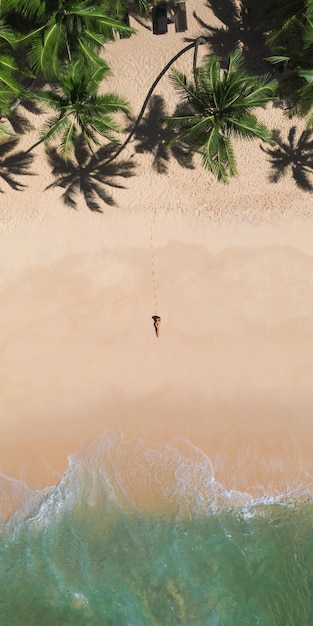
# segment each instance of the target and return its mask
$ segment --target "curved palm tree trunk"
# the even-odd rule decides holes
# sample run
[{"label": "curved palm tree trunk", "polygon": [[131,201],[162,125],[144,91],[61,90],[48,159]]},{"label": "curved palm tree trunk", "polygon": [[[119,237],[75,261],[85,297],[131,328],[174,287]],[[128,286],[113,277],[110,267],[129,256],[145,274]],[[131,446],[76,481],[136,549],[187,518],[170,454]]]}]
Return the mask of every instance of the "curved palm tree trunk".
[{"label": "curved palm tree trunk", "polygon": [[42,138],[36,142],[25,151],[25,154],[27,154],[31,152],[39,145],[44,142],[44,138]]},{"label": "curved palm tree trunk", "polygon": [[199,45],[205,44],[207,40],[203,37],[199,37],[195,42],[195,45],[193,59],[193,74],[195,83],[197,86],[197,63],[198,49]]},{"label": "curved palm tree trunk", "polygon": [[116,153],[109,159],[104,163],[109,163],[115,159],[121,153],[131,140],[137,129],[143,116],[151,96],[158,83],[168,70],[175,62],[181,56],[190,49],[195,48],[193,60],[193,71],[195,75],[196,70],[197,56],[199,44],[200,45],[207,43],[207,39],[204,37],[200,37],[196,39],[196,40],[189,44],[177,53],[164,67],[158,75],[149,90],[143,104],[135,123],[133,128],[123,143],[118,149]]}]

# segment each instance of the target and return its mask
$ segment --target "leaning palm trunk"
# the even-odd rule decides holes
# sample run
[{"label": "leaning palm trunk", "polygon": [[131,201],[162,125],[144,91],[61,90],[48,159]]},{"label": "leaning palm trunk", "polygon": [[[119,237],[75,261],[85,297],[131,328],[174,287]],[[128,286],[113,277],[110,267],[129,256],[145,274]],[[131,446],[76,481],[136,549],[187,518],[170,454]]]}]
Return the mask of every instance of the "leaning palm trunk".
[{"label": "leaning palm trunk", "polygon": [[175,142],[182,142],[187,145],[191,154],[198,152],[201,156],[204,167],[212,171],[218,179],[227,182],[229,177],[237,174],[236,160],[231,141],[231,136],[236,136],[246,139],[258,138],[266,142],[274,143],[272,132],[256,118],[252,110],[258,107],[262,107],[274,98],[277,85],[276,81],[270,81],[268,76],[256,77],[248,75],[244,69],[242,55],[237,51],[230,54],[228,66],[226,70],[221,69],[219,61],[215,55],[206,57],[202,65],[194,73],[194,81],[189,81],[186,76],[176,70],[172,71],[171,79],[189,108],[186,114],[163,118],[162,123],[174,132],[169,142],[170,146]]}]

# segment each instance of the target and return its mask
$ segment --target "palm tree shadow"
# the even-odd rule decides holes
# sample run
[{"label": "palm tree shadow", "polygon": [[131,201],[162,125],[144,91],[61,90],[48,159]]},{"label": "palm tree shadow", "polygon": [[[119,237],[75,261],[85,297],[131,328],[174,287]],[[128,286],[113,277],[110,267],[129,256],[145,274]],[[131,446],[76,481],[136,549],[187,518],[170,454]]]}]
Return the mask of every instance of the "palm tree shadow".
[{"label": "palm tree shadow", "polygon": [[91,154],[82,136],[80,136],[76,145],[73,158],[67,159],[60,155],[55,147],[47,149],[48,160],[56,180],[45,188],[47,189],[59,187],[65,190],[61,197],[66,205],[72,208],[77,208],[76,194],[82,193],[88,208],[92,211],[103,213],[99,200],[110,206],[116,206],[114,199],[107,187],[124,189],[125,187],[114,180],[117,177],[127,178],[132,176],[135,165],[130,161],[116,161],[108,162],[115,152],[117,148],[112,144],[101,147],[95,154]]},{"label": "palm tree shadow", "polygon": [[278,145],[271,148],[261,146],[261,149],[269,155],[272,170],[268,177],[271,182],[276,183],[285,175],[288,169],[291,169],[293,177],[298,187],[306,191],[313,191],[313,185],[310,181],[309,177],[313,172],[313,140],[309,140],[313,132],[309,130],[303,130],[296,144],[296,127],[293,125],[288,134],[288,141],[283,140],[280,131],[274,131],[274,137]]},{"label": "palm tree shadow", "polygon": [[270,66],[266,59],[269,55],[270,51],[266,45],[265,37],[260,26],[263,15],[263,3],[258,3],[262,6],[257,6],[255,2],[251,2],[251,0],[242,0],[240,6],[233,0],[207,0],[208,7],[222,23],[222,27],[215,27],[203,21],[194,10],[193,14],[201,30],[201,34],[205,36],[208,41],[213,52],[220,60],[222,67],[226,66],[230,52],[240,45],[245,63],[246,69],[256,74],[263,74],[269,72]]},{"label": "palm tree shadow", "polygon": [[[142,153],[147,152],[153,155],[152,168],[160,174],[167,173],[169,161],[172,155],[181,166],[191,169],[194,167],[190,159],[189,154],[184,144],[175,144],[170,149],[168,144],[171,134],[169,130],[161,125],[160,119],[166,116],[165,102],[163,97],[157,95],[153,95],[150,101],[148,112],[142,120],[138,128],[135,133],[134,138],[136,143],[135,150],[138,153]],[[182,114],[182,105],[177,107],[174,115]]]},{"label": "palm tree shadow", "polygon": [[227,60],[230,52],[237,47],[241,37],[240,24],[238,12],[237,8],[233,0],[226,0],[222,2],[208,1],[207,6],[222,23],[221,27],[216,27],[211,25],[200,18],[194,10],[192,15],[196,20],[201,30],[199,34],[205,36],[213,52],[219,59],[222,62]]},{"label": "palm tree shadow", "polygon": [[[13,190],[21,191],[27,186],[15,179],[15,175],[20,176],[33,175],[29,172],[29,168],[33,161],[34,156],[21,151],[17,152],[12,152],[18,144],[18,138],[13,138],[0,145],[0,176]],[[4,189],[0,189],[0,193],[4,193]]]},{"label": "palm tree shadow", "polygon": [[9,116],[8,120],[12,127],[15,133],[19,135],[29,132],[33,130],[33,126],[29,120],[23,115],[15,111]]},{"label": "palm tree shadow", "polygon": [[140,15],[139,11],[135,1],[131,0],[128,3],[128,12],[136,22],[146,29],[152,31],[152,26],[151,19],[149,13],[146,14],[148,15]]}]

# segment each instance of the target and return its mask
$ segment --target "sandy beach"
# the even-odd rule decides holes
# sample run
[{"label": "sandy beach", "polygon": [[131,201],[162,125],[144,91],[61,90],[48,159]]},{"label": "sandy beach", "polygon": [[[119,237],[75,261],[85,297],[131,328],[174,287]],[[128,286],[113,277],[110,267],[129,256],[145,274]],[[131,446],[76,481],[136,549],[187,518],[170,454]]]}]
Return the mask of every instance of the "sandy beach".
[{"label": "sandy beach", "polygon": [[[54,180],[43,146],[36,148],[31,176],[23,177],[24,191],[12,191],[1,178],[0,315],[0,472],[36,490],[58,482],[67,468],[68,456],[112,427],[131,439],[142,438],[147,446],[158,447],[178,436],[186,437],[196,448],[189,451],[196,461],[199,447],[212,460],[215,478],[226,487],[255,494],[283,492],[312,482],[313,330],[312,193],[298,186],[290,164],[276,183],[270,179],[272,169],[269,152],[257,142],[235,144],[240,175],[227,185],[220,183],[195,160],[188,168],[157,146],[159,137],[152,120],[161,106],[170,114],[177,105],[177,95],[166,75],[158,86],[138,136],[128,146],[118,160],[129,163],[129,178],[114,178],[125,188],[107,187],[114,206],[103,205],[103,213],[90,212],[78,193],[76,210],[63,205],[61,187],[45,190]],[[197,1],[188,0],[188,33],[176,33],[171,24],[167,35],[158,37],[133,20],[138,35],[106,46],[106,57],[113,73],[106,87],[128,98],[135,118],[151,84],[165,63],[186,44],[184,37],[199,36],[199,24],[192,15]],[[278,128],[287,145],[290,129],[296,126],[296,143],[304,128],[298,120],[289,120],[279,106],[270,106],[259,114],[271,129]],[[34,128],[22,136],[18,149],[25,149],[35,143],[42,116],[28,116]],[[212,26],[221,27],[219,21],[205,5],[197,13]],[[187,72],[192,67],[192,50],[178,61],[177,66]],[[152,315],[161,315],[160,337],[155,336]],[[149,127],[150,141],[145,141],[144,130]]]}]

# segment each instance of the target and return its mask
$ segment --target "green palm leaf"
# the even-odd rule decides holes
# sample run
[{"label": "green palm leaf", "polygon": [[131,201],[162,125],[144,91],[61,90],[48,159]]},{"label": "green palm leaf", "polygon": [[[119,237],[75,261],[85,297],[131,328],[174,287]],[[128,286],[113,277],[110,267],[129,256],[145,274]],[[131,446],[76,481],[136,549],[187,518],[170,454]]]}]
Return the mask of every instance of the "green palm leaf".
[{"label": "green palm leaf", "polygon": [[313,68],[311,69],[303,69],[298,71],[299,76],[305,79],[307,83],[311,84],[313,81]]},{"label": "green palm leaf", "polygon": [[94,119],[90,124],[93,129],[99,134],[103,137],[106,137],[110,142],[114,143],[118,143],[115,133],[120,132],[120,126],[113,120],[108,116],[101,119]]},{"label": "green palm leaf", "polygon": [[270,144],[273,145],[276,143],[273,138],[273,133],[262,123],[257,120],[256,116],[248,113],[246,113],[239,119],[233,117],[229,117],[228,122],[232,131],[236,133],[240,137],[246,139],[253,139],[257,137]]},{"label": "green palm leaf", "polygon": [[12,99],[18,95],[22,93],[23,90],[19,82],[14,77],[17,73],[17,65],[14,59],[9,57],[1,56],[0,59],[0,86],[5,87],[10,89]]},{"label": "green palm leaf", "polygon": [[118,112],[129,113],[129,105],[127,101],[114,93],[107,93],[97,97],[96,105],[99,110],[110,112]]},{"label": "green palm leaf", "polygon": [[172,146],[176,141],[184,142],[189,145],[191,153],[199,152],[204,166],[212,171],[217,178],[226,182],[229,176],[237,175],[236,163],[234,153],[230,140],[230,135],[236,135],[241,138],[246,139],[258,138],[269,143],[273,143],[273,137],[271,131],[252,114],[251,110],[264,105],[274,99],[277,86],[276,81],[271,80],[267,75],[259,77],[251,76],[245,72],[242,55],[238,50],[230,53],[228,67],[223,71],[216,56],[212,55],[204,59],[202,65],[194,72],[194,81],[188,80],[186,76],[177,70],[173,70],[171,79],[183,100],[187,100],[191,109],[191,113],[183,115],[163,118],[162,122],[174,133],[168,143]]},{"label": "green palm leaf", "polygon": [[73,119],[68,125],[62,137],[60,145],[61,150],[62,151],[60,152],[66,156],[70,155],[73,151],[74,146],[77,138],[77,128]]},{"label": "green palm leaf", "polygon": [[99,65],[103,67],[108,67],[106,63],[103,59],[100,58],[98,54],[96,54],[91,45],[88,44],[80,38],[78,40],[78,48],[82,54],[82,56],[85,62],[91,66],[95,64]]},{"label": "green palm leaf", "polygon": [[63,133],[66,127],[70,126],[70,122],[68,116],[55,116],[48,119],[43,126],[42,130],[40,135],[43,141],[47,142]]},{"label": "green palm leaf", "polygon": [[60,37],[60,30],[56,24],[52,24],[48,29],[45,29],[43,37],[42,34],[34,36],[32,39],[32,44],[28,56],[29,61],[32,68],[36,73],[40,72],[47,76],[54,74],[57,64],[57,54]]},{"label": "green palm leaf", "polygon": [[17,41],[15,36],[13,32],[5,23],[3,19],[0,19],[0,39],[1,43],[6,42],[11,48],[15,48],[17,44]]},{"label": "green palm leaf", "polygon": [[11,7],[11,9],[15,9],[17,13],[21,15],[30,21],[34,20],[38,23],[45,14],[47,10],[46,2],[42,2],[41,0],[9,0],[11,1],[6,0],[7,6]]}]

